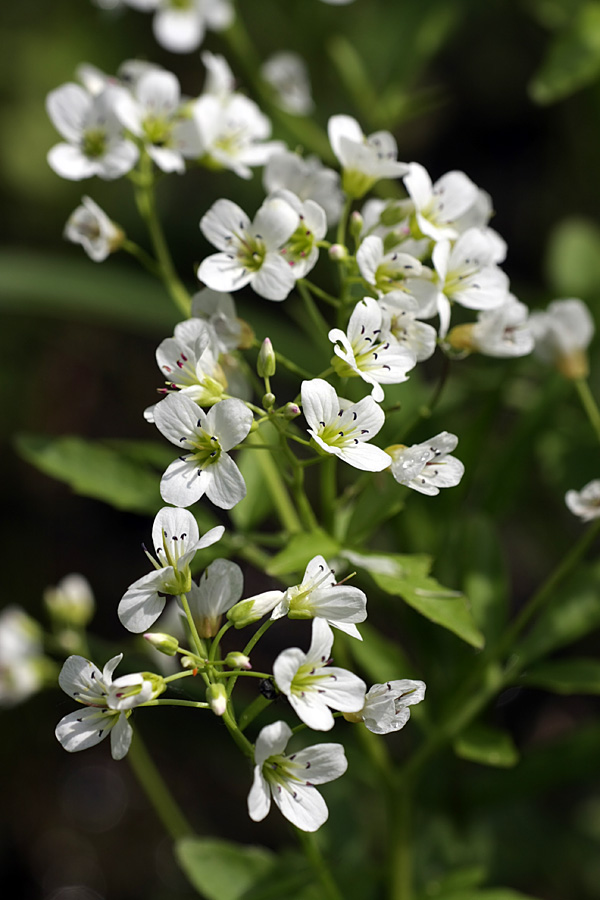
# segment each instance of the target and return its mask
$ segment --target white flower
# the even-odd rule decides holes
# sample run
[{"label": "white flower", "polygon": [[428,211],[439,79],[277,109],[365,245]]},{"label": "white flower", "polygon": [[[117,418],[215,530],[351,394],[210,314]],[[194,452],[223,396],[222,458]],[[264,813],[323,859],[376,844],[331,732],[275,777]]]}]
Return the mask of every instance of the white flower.
[{"label": "white flower", "polygon": [[180,136],[189,145],[184,155],[191,157],[199,157],[212,168],[231,168],[240,178],[249,179],[252,175],[252,167],[264,165],[272,154],[279,152],[286,146],[280,141],[267,141],[271,133],[271,122],[253,101],[238,92],[225,97],[209,94],[202,95],[190,106],[191,118],[181,126]]},{"label": "white flower", "polygon": [[408,253],[394,250],[385,254],[383,239],[377,235],[369,235],[361,242],[356,255],[356,260],[361,274],[368,283],[376,287],[378,291],[387,292],[402,289],[406,278],[418,277],[422,271],[422,265],[416,257]]},{"label": "white flower", "polygon": [[225,58],[221,55],[208,51],[201,52],[201,60],[206,69],[206,76],[203,88],[203,93],[212,95],[218,98],[223,102],[227,100],[234,91],[235,85],[235,78],[231,69]]},{"label": "white flower", "polygon": [[535,343],[534,353],[539,359],[548,364],[556,366],[567,377],[586,377],[588,366],[585,352],[591,341],[595,331],[594,322],[586,305],[580,299],[571,298],[552,301],[546,311],[535,311],[531,314],[529,322],[534,335]]},{"label": "white flower", "polygon": [[209,530],[201,539],[196,519],[187,509],[164,507],[155,518],[152,531],[152,541],[155,557],[145,551],[155,570],[139,579],[130,586],[119,603],[118,614],[121,623],[130,631],[138,633],[145,631],[153,624],[163,611],[168,595],[179,595],[189,591],[192,583],[189,565],[197,550],[204,549],[220,539],[224,531],[223,525]]},{"label": "white flower", "polygon": [[307,67],[303,59],[299,54],[288,51],[281,51],[270,56],[261,67],[261,74],[263,78],[274,90],[277,96],[278,105],[286,112],[292,115],[301,116],[308,115],[314,108]]},{"label": "white flower", "polygon": [[[202,42],[206,29],[221,31],[230,25],[234,17],[234,12],[229,0],[188,0],[184,3],[179,0],[154,0],[150,3],[146,0],[140,0],[143,6],[157,7],[153,22],[153,29],[157,42],[171,52],[180,53],[193,52]],[[140,5],[139,0],[126,0],[132,6]]]},{"label": "white flower", "polygon": [[439,488],[456,486],[460,481],[464,473],[464,466],[462,462],[449,454],[456,448],[458,441],[456,436],[447,432],[442,432],[426,442],[408,447],[402,445],[388,446],[387,451],[392,457],[391,472],[396,481],[426,495],[433,496],[439,494]]},{"label": "white flower", "polygon": [[76,208],[67,221],[64,231],[64,237],[74,243],[81,244],[87,255],[95,262],[100,262],[104,260],[121,246],[124,236],[122,230],[114,224],[104,212],[91,198],[84,196],[82,200],[82,205]]},{"label": "white flower", "polygon": [[475,228],[462,233],[453,247],[449,240],[442,240],[435,245],[432,256],[436,274],[433,280],[415,278],[406,280],[406,289],[416,297],[420,304],[420,316],[427,318],[439,314],[440,322],[440,336],[446,336],[450,320],[450,300],[470,309],[487,310],[498,308],[508,301],[509,285],[507,276],[494,262],[496,248],[486,232]]},{"label": "white flower", "polygon": [[477,187],[463,172],[453,171],[446,173],[434,185],[424,167],[412,161],[404,178],[404,184],[414,204],[416,221],[421,232],[436,241],[457,238],[460,230],[457,226],[457,221],[463,216],[479,201],[480,195]]},{"label": "white flower", "polygon": [[510,293],[506,303],[496,309],[480,312],[476,323],[472,326],[471,337],[472,347],[478,352],[492,357],[503,358],[522,357],[532,352],[534,345],[534,337],[528,320],[529,312],[528,307]]},{"label": "white flower", "polygon": [[397,161],[397,143],[388,131],[381,131],[365,136],[356,120],[346,115],[337,115],[330,118],[328,124],[328,134],[331,146],[343,169],[342,181],[344,190],[350,197],[361,198],[380,178],[395,178],[404,175],[408,170],[407,164]]},{"label": "white flower", "polygon": [[227,452],[242,442],[249,432],[253,421],[253,415],[243,402],[233,398],[219,401],[206,414],[189,398],[180,394],[170,394],[155,407],[154,417],[156,426],[165,437],[185,452],[167,468],[161,480],[161,495],[166,502],[187,507],[205,495],[219,508],[229,509],[236,505],[246,494],[246,486],[240,471]]},{"label": "white flower", "polygon": [[278,721],[261,729],[256,742],[254,779],[248,798],[248,809],[250,817],[255,821],[260,821],[267,816],[273,799],[283,815],[299,829],[310,832],[316,831],[328,818],[328,808],[315,786],[334,780],[344,774],[348,766],[343,747],[332,743],[315,745],[288,756],[283,754],[292,732],[283,721]]},{"label": "white flower", "polygon": [[[175,325],[174,337],[163,340],[156,351],[156,359],[158,366],[165,378],[167,388],[159,388],[159,393],[166,394],[175,391],[188,397],[199,405],[211,405],[221,400],[227,385],[227,380],[210,346],[212,335],[207,323],[197,318],[191,318]],[[146,410],[144,414],[147,421],[154,421],[156,404]]]},{"label": "white flower", "polygon": [[360,678],[347,670],[329,665],[334,633],[323,618],[314,618],[311,644],[307,654],[298,648],[291,648],[281,652],[273,664],[273,674],[277,686],[285,695],[301,720],[314,730],[330,730],[334,725],[334,719],[330,709],[340,710],[344,712],[358,712],[364,706],[366,686]]},{"label": "white flower", "polygon": [[570,490],[566,493],[565,498],[566,505],[572,513],[587,522],[600,517],[600,480],[596,479],[587,484],[581,491]]},{"label": "white flower", "polygon": [[391,459],[387,453],[368,442],[370,438],[375,436],[383,425],[385,417],[383,410],[371,397],[365,397],[356,404],[338,397],[334,389],[328,382],[318,378],[302,382],[301,391],[303,413],[309,426],[308,431],[320,448],[326,453],[335,455],[352,466],[367,471],[381,471],[391,465]]},{"label": "white flower", "polygon": [[380,384],[396,384],[406,381],[408,377],[407,372],[416,365],[416,355],[410,348],[398,342],[392,337],[388,338],[382,337],[383,310],[374,298],[366,297],[356,304],[348,323],[347,334],[337,328],[330,330],[329,339],[335,343],[334,352],[342,362],[341,366],[334,358],[333,365],[340,376],[357,375],[372,386],[372,398],[380,403],[384,398],[384,392]]},{"label": "white flower", "polygon": [[410,706],[419,703],[424,699],[426,687],[424,682],[415,680],[404,679],[371,686],[366,695],[366,701],[364,706],[357,717],[347,716],[352,721],[358,718],[362,719],[367,729],[376,734],[386,734],[401,730],[410,718]]},{"label": "white flower", "polygon": [[[95,746],[109,734],[111,738],[111,754],[115,760],[122,759],[127,753],[131,742],[133,731],[127,720],[128,712],[110,708],[106,703],[112,683],[112,675],[123,655],[119,654],[107,662],[102,672],[90,661],[80,656],[71,656],[65,662],[59,676],[59,684],[66,693],[88,708],[73,712],[62,718],[56,728],[55,735],[65,750],[69,752],[76,752]],[[150,690],[146,689],[148,696],[144,699],[150,699],[152,692],[149,682]]]},{"label": "white flower", "polygon": [[173,73],[153,67],[139,75],[133,86],[133,94],[122,90],[115,104],[115,112],[122,124],[133,134],[142,139],[149,155],[162,171],[183,173],[185,169],[184,155],[188,148],[177,131],[181,99],[179,81]]},{"label": "white flower", "polygon": [[122,136],[122,126],[115,115],[114,108],[116,99],[122,89],[117,87],[109,87],[98,95],[92,95],[79,85],[69,82],[54,90],[48,95],[46,103],[47,112],[55,127],[65,139],[66,143],[58,143],[48,153],[48,163],[57,174],[69,180],[79,180],[96,175],[106,180],[116,179],[131,170],[138,160],[139,152],[135,144]]},{"label": "white flower", "polygon": [[302,201],[289,190],[281,189],[273,196],[284,200],[298,214],[298,226],[280,251],[291,268],[296,280],[303,278],[309,273],[317,262],[319,250],[317,245],[325,236],[327,229],[326,214],[319,204],[310,199]]},{"label": "white flower", "polygon": [[243,323],[237,316],[235,303],[230,294],[206,288],[192,296],[192,316],[206,321],[216,338],[216,343],[219,353],[227,353],[241,346],[243,339]]},{"label": "white flower", "polygon": [[416,356],[417,363],[423,361],[431,357],[435,351],[437,340],[437,332],[432,326],[418,320],[418,301],[402,291],[393,291],[383,295],[378,301],[383,313],[381,337],[390,336],[403,345]]},{"label": "white flower", "polygon": [[239,566],[234,562],[224,559],[216,559],[207,568],[202,575],[198,585],[192,582],[191,588],[187,595],[191,611],[201,637],[206,638],[214,637],[219,631],[221,616],[225,613],[236,603],[240,600],[243,590],[243,575]]},{"label": "white flower", "polygon": [[255,292],[269,300],[284,300],[295,285],[295,274],[279,251],[296,229],[298,225],[298,214],[283,199],[275,198],[266,200],[257,213],[253,223],[234,202],[224,199],[218,200],[202,218],[200,227],[204,236],[222,252],[207,257],[198,268],[198,278],[216,291],[235,291],[250,283]]},{"label": "white flower", "polygon": [[42,634],[38,623],[17,605],[8,605],[0,613],[0,706],[11,706],[26,699],[42,687],[44,679],[46,662],[42,652]]},{"label": "white flower", "polygon": [[332,169],[325,167],[316,156],[310,156],[304,159],[296,153],[289,151],[283,151],[272,155],[266,164],[263,175],[263,186],[268,193],[273,193],[281,189],[289,189],[301,200],[313,200],[325,211],[329,227],[339,220],[343,204],[343,195],[341,191],[339,174]]}]

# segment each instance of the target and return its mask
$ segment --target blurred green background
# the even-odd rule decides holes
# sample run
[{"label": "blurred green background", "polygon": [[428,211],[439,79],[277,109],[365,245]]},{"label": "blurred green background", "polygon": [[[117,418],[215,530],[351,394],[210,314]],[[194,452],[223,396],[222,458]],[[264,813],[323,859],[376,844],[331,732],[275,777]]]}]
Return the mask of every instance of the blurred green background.
[{"label": "blurred green background", "polygon": [[[25,463],[15,451],[16,434],[82,434],[89,438],[154,439],[140,412],[153,401],[157,377],[153,351],[177,318],[150,279],[125,258],[97,266],[61,238],[64,221],[87,192],[140,243],[147,245],[126,183],[63,182],[46,166],[46,152],[58,138],[43,109],[47,92],[70,79],[82,60],[111,73],[126,58],[145,57],[177,72],[186,93],[198,93],[204,76],[198,52],[176,58],[155,45],[148,16],[129,10],[106,13],[84,0],[22,0],[0,6],[0,188],[2,244],[0,255],[0,376],[2,387],[2,604],[17,603],[42,618],[41,592],[72,570],[89,578],[99,603],[94,628],[105,642],[121,639],[114,609],[125,587],[145,570],[139,545],[149,534],[150,518],[77,495]],[[390,126],[398,141],[400,159],[424,163],[434,178],[453,168],[462,169],[495,199],[494,226],[509,243],[506,268],[517,296],[534,307],[565,296],[582,296],[597,319],[600,308],[600,82],[600,3],[581,0],[440,0],[362,0],[338,9],[313,0],[240,0],[240,11],[262,57],[280,49],[296,50],[307,60],[321,128],[333,112],[355,115],[366,132]],[[564,509],[563,493],[598,476],[598,447],[569,386],[530,360],[503,363],[473,358],[463,363],[431,422],[413,436],[418,441],[445,428],[458,434],[467,477],[461,487],[438,499],[407,497],[408,514],[387,531],[388,550],[432,552],[439,558],[434,572],[449,587],[463,587],[481,559],[503,572],[511,609],[523,602],[583,527]],[[503,694],[490,719],[510,732],[524,759],[516,769],[493,770],[444,755],[423,787],[417,828],[420,873],[430,897],[444,897],[443,871],[459,867],[474,884],[485,868],[490,884],[505,884],[546,900],[600,899],[600,733],[597,698],[517,688]],[[2,884],[18,898],[144,900],[193,896],[171,858],[169,846],[125,764],[112,764],[106,746],[69,758],[52,736],[56,721],[72,707],[57,690],[3,713],[0,758]],[[173,790],[201,831],[275,845],[281,841],[279,820],[251,827],[244,806],[249,776],[228,744],[214,756],[220,723],[185,724],[174,743],[175,710],[156,710],[141,727]],[[160,207],[180,274],[193,287],[193,267],[208,251],[198,229],[199,218],[216,198],[226,195],[253,213],[263,199],[259,174],[247,184],[228,173],[193,172],[159,185]],[[430,716],[435,714],[435,684],[453,678],[474,652],[409,611],[383,607],[373,621],[392,636],[398,633],[415,668],[431,653],[436,665],[421,672],[430,685]],[[331,846],[339,859],[350,862],[357,847],[345,832],[348,801],[336,784],[327,794],[332,810]],[[276,341],[282,330],[282,309],[240,295],[239,313]],[[378,816],[368,775],[358,775],[356,790],[360,808],[376,836]],[[440,363],[434,360],[412,390],[407,407],[428,396]],[[228,54],[225,38],[210,32],[204,47]],[[591,656],[598,650],[593,633],[583,637],[578,654]],[[415,737],[407,732],[389,742],[400,756]],[[600,394],[597,346],[593,346],[592,387]],[[237,59],[227,56],[243,88],[250,90]]]}]

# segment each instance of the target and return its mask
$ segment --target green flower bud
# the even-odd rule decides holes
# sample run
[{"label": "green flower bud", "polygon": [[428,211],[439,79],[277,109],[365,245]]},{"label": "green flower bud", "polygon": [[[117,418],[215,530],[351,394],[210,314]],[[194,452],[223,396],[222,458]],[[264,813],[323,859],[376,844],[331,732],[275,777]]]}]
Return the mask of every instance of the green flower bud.
[{"label": "green flower bud", "polygon": [[276,359],[271,341],[267,336],[263,342],[257,360],[257,370],[259,377],[263,378],[267,377],[271,377],[275,374],[276,368]]},{"label": "green flower bud", "polygon": [[225,657],[225,665],[231,668],[241,668],[249,670],[252,668],[249,657],[238,651],[232,651]]},{"label": "green flower bud", "polygon": [[170,635],[162,633],[146,633],[143,636],[151,645],[164,654],[170,656],[174,656],[179,648],[179,643],[177,639]]}]

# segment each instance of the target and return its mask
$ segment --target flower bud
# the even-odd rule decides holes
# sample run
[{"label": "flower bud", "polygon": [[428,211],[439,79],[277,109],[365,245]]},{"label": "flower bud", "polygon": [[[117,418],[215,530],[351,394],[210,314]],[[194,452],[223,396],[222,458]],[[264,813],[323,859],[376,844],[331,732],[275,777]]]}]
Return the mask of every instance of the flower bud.
[{"label": "flower bud", "polygon": [[225,657],[225,665],[231,668],[241,668],[249,670],[252,668],[249,657],[238,651],[232,651]]},{"label": "flower bud", "polygon": [[362,710],[361,712],[343,712],[342,714],[344,719],[348,722],[354,724],[358,724],[363,722]]},{"label": "flower bud", "polygon": [[349,255],[347,248],[343,245],[339,244],[333,244],[329,249],[328,253],[329,257],[332,261],[337,262],[344,261],[348,259]]},{"label": "flower bud", "polygon": [[271,410],[276,402],[276,398],[272,391],[264,394],[262,401],[263,407],[267,410]]},{"label": "flower bud", "polygon": [[301,410],[297,403],[289,402],[284,406],[279,411],[282,416],[287,419],[292,419],[300,415]]},{"label": "flower bud", "polygon": [[94,598],[89,584],[85,578],[78,574],[70,574],[61,580],[56,587],[47,588],[44,593],[44,603],[51,617],[62,625],[77,628],[82,628],[86,626],[93,616],[95,609]]},{"label": "flower bud", "polygon": [[275,374],[276,368],[276,360],[275,355],[271,341],[267,336],[263,342],[257,360],[257,370],[259,377],[263,378],[267,377],[271,377]]},{"label": "flower bud", "polygon": [[227,617],[232,623],[237,630],[257,621],[265,615],[273,611],[285,594],[280,591],[275,590],[262,593],[241,601],[234,605],[227,613]]},{"label": "flower bud", "polygon": [[350,217],[350,232],[353,237],[358,241],[364,225],[364,221],[362,216],[359,211],[354,211]]},{"label": "flower bud", "polygon": [[221,716],[225,713],[227,706],[227,693],[225,687],[222,683],[216,683],[208,685],[206,692],[206,699],[215,715]]},{"label": "flower bud", "polygon": [[174,637],[164,633],[145,633],[143,636],[151,646],[168,656],[174,656],[179,648],[179,641]]}]

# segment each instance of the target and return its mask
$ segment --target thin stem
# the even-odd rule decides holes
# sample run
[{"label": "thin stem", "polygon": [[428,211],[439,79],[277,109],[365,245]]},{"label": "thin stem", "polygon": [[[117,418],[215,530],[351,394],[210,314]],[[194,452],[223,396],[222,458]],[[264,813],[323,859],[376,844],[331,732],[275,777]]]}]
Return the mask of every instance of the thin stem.
[{"label": "thin stem", "polygon": [[337,459],[332,456],[323,459],[323,464],[321,470],[321,492],[322,512],[323,522],[326,529],[332,534],[335,523],[335,506],[337,494]]},{"label": "thin stem", "polygon": [[389,863],[389,870],[390,900],[413,900],[413,876],[412,843],[411,837],[412,831],[411,813],[412,809],[410,789],[405,782],[399,791],[388,796],[390,804],[391,832]]},{"label": "thin stem", "polygon": [[160,266],[154,258],[133,241],[126,239],[121,245],[121,249],[128,253],[140,262],[142,266],[154,276],[160,278],[162,277]]},{"label": "thin stem", "polygon": [[341,304],[339,300],[323,290],[319,287],[306,279],[302,279],[302,284],[308,288],[315,296],[337,309]]},{"label": "thin stem", "polygon": [[273,702],[262,695],[257,696],[241,714],[239,718],[239,727],[241,731],[244,731],[253,720]]},{"label": "thin stem", "polygon": [[[242,652],[244,655],[249,657],[251,652],[258,641],[273,623],[273,619],[267,619],[257,630],[255,633],[245,646]],[[227,687],[227,693],[230,698],[237,681],[237,676],[231,679]]]},{"label": "thin stem", "polygon": [[157,211],[154,190],[154,182],[151,158],[143,152],[140,164],[142,177],[135,186],[135,197],[139,212],[145,223],[149,233],[158,264],[160,276],[171,298],[180,311],[188,318],[191,310],[191,299],[185,287],[177,275]]},{"label": "thin stem", "polygon": [[275,350],[276,361],[294,374],[295,374],[304,379],[309,379],[314,378],[312,374],[289,359],[279,352]]},{"label": "thin stem", "polygon": [[222,717],[223,721],[230,733],[236,744],[249,759],[254,760],[254,746],[244,735],[236,723],[230,711],[228,703],[228,708]]},{"label": "thin stem", "polygon": [[172,839],[176,841],[184,837],[193,835],[194,831],[171,794],[158,770],[147,751],[137,729],[136,730],[127,757],[130,765],[138,781],[160,820]]},{"label": "thin stem", "polygon": [[314,833],[309,833],[296,828],[295,829],[297,836],[304,849],[306,856],[310,863],[322,886],[324,891],[323,900],[343,900],[342,894],[337,886],[325,861],[322,855]]},{"label": "thin stem", "polygon": [[221,641],[223,637],[232,626],[232,622],[227,621],[221,628],[215,637],[211,645],[209,655],[209,660],[212,664],[215,661],[218,648]]},{"label": "thin stem", "polygon": [[229,678],[248,677],[259,678],[263,680],[271,678],[271,674],[262,672],[243,670],[236,670],[225,672],[217,672],[217,678]]},{"label": "thin stem", "polygon": [[201,701],[195,701],[171,699],[154,699],[138,705],[139,707],[158,706],[181,706],[193,708],[211,708],[209,703]]},{"label": "thin stem", "polygon": [[204,643],[200,637],[192,614],[186,594],[180,594],[180,598],[190,630],[196,652],[201,658],[206,659],[207,657],[207,652]]},{"label": "thin stem", "polygon": [[327,334],[329,333],[330,327],[315,303],[314,299],[304,283],[301,279],[295,284],[302,298],[306,312],[312,326],[310,330],[311,336],[315,339],[315,334],[324,346],[326,344],[331,347]]},{"label": "thin stem", "polygon": [[574,383],[583,407],[587,415],[591,425],[597,437],[600,441],[600,411],[586,379],[576,379]]}]

